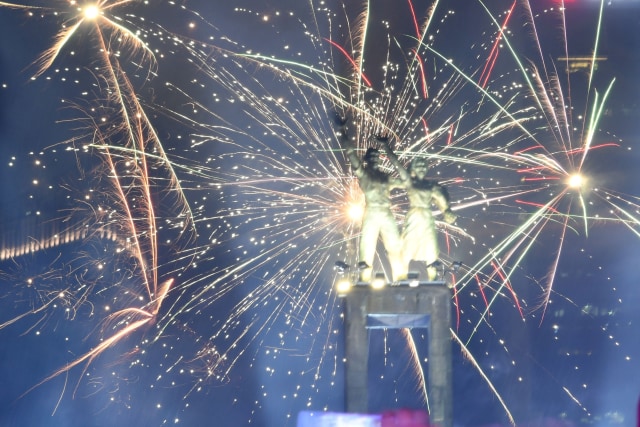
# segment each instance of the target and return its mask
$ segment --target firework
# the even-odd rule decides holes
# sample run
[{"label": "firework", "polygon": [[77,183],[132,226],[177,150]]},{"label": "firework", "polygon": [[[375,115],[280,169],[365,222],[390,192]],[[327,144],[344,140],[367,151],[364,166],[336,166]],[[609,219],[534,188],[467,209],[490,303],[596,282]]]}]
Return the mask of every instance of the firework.
[{"label": "firework", "polygon": [[[574,118],[566,81],[574,77],[554,69],[535,30],[544,18],[565,16],[561,7],[539,17],[530,5],[508,2],[493,10],[479,2],[464,11],[439,1],[420,11],[408,2],[392,14],[382,6],[370,5],[359,14],[346,7],[333,9],[312,2],[287,10],[265,12],[239,7],[230,16],[256,29],[249,34],[238,34],[222,20],[170,4],[156,6],[177,13],[188,25],[159,25],[142,18],[156,10],[133,2],[102,2],[92,8],[60,3],[60,8],[12,7],[44,15],[70,11],[64,27],[36,67],[35,76],[44,79],[84,30],[96,52],[91,58],[92,91],[73,102],[82,135],[56,146],[100,160],[89,171],[95,196],[73,215],[90,219],[86,236],[109,236],[120,253],[107,263],[123,273],[99,276],[98,284],[115,279],[107,286],[119,308],[101,316],[101,341],[44,377],[47,381],[82,364],[88,374],[96,357],[130,338],[139,339],[129,370],[156,390],[166,388],[165,402],[176,396],[185,404],[174,411],[184,413],[217,385],[238,385],[240,372],[251,373],[259,382],[251,414],[237,422],[259,422],[260,414],[286,402],[286,416],[303,407],[327,410],[341,403],[336,380],[341,373],[340,312],[332,267],[337,259],[352,265],[360,224],[346,212],[356,212],[363,202],[331,124],[335,114],[349,118],[349,131],[361,150],[373,143],[374,136],[388,134],[402,162],[423,155],[449,190],[459,219],[455,227],[439,223],[445,254],[446,275],[453,286],[459,321],[452,333],[490,393],[505,402],[500,409],[511,417],[513,403],[502,397],[507,386],[489,359],[518,365],[523,353],[513,331],[495,324],[495,317],[524,320],[547,313],[568,232],[586,236],[595,220],[624,226],[637,233],[636,203],[618,191],[597,189],[588,170],[590,156],[620,147],[620,141],[598,140],[598,125],[611,89],[610,81],[596,91],[591,67],[588,73],[585,120]],[[553,269],[545,278],[528,272],[531,259],[542,259]],[[34,316],[51,309],[54,297],[44,297],[25,315]],[[85,303],[101,292],[98,287],[80,287],[75,300]],[[532,34],[536,55],[524,55],[516,46]],[[581,410],[586,407],[571,386],[558,386]],[[51,245],[44,236],[24,252],[34,253]],[[400,193],[394,199],[399,222],[407,208]],[[169,59],[180,65],[180,76],[164,71]],[[219,400],[215,406],[247,399],[234,394]],[[15,244],[5,244],[4,258],[16,258]],[[600,199],[614,211],[603,215],[601,206],[589,204]],[[476,27],[466,28],[470,16],[482,17]],[[421,354],[413,336],[410,353]],[[382,256],[373,268],[387,269]],[[118,388],[131,386],[119,375]],[[284,41],[275,45],[261,43],[261,39]],[[22,321],[23,312],[4,325]],[[554,251],[539,246],[551,240]],[[526,372],[519,383],[531,384]],[[412,377],[420,390],[420,373]],[[385,354],[393,354],[385,338]],[[289,388],[279,388],[284,377]]]}]

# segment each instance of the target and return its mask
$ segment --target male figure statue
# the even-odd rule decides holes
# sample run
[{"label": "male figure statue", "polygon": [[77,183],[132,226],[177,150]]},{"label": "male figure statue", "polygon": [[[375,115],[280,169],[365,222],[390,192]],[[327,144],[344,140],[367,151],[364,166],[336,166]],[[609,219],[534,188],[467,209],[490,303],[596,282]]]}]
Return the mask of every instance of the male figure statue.
[{"label": "male figure statue", "polygon": [[365,196],[365,207],[362,221],[359,248],[359,260],[361,268],[360,280],[367,282],[371,280],[372,269],[378,238],[381,237],[391,266],[393,282],[398,280],[397,274],[402,271],[401,244],[398,226],[391,209],[390,195],[393,188],[402,188],[402,182],[379,169],[380,153],[376,148],[370,147],[361,160],[355,152],[355,145],[349,140],[346,130],[346,120],[337,120],[337,130],[341,144],[345,149],[353,171]]}]

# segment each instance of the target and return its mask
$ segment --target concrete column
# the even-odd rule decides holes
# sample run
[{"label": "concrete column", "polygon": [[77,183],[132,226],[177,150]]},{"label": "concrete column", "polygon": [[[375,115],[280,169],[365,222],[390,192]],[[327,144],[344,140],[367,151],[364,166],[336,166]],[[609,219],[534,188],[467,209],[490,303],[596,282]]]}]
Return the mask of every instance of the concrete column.
[{"label": "concrete column", "polygon": [[427,391],[429,395],[431,423],[441,427],[453,427],[452,363],[450,326],[451,320],[451,291],[441,282],[422,282],[417,286],[388,286],[382,289],[376,289],[360,285],[353,287],[345,297],[346,343],[346,407],[348,412],[368,413],[368,388],[369,328],[428,328],[429,343],[428,356],[428,378]]}]

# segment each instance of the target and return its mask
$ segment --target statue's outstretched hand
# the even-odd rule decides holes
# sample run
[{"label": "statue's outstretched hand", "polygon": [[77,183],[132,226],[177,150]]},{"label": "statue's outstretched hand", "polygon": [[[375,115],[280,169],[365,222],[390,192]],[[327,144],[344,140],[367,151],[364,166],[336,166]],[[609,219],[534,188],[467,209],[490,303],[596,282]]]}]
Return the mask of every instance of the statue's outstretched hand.
[{"label": "statue's outstretched hand", "polygon": [[448,209],[443,212],[443,216],[444,220],[447,224],[452,224],[456,221],[457,217],[457,215],[450,209]]}]

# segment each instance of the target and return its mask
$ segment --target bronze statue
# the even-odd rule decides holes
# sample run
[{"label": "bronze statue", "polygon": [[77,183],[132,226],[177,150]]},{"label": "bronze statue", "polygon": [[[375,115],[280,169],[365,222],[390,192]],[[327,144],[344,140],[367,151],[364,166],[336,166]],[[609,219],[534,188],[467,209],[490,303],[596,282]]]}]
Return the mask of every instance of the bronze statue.
[{"label": "bronze statue", "polygon": [[365,196],[365,207],[362,220],[359,248],[359,266],[361,267],[360,280],[367,282],[371,280],[372,268],[376,250],[378,238],[381,237],[392,269],[392,280],[399,280],[398,273],[403,271],[401,252],[401,243],[398,225],[392,213],[390,198],[392,189],[404,187],[402,181],[393,177],[379,169],[380,153],[375,147],[369,147],[363,158],[359,158],[355,151],[355,145],[348,138],[345,120],[336,120],[337,131],[341,144],[345,149],[353,171]]},{"label": "bronze statue", "polygon": [[435,222],[432,211],[432,203],[442,212],[444,221],[450,224],[454,223],[457,217],[450,207],[448,193],[446,189],[433,180],[427,179],[428,166],[425,159],[417,157],[412,161],[408,170],[404,167],[390,147],[387,137],[377,137],[387,155],[403,181],[409,202],[409,209],[405,218],[402,234],[402,262],[403,270],[396,275],[401,279],[406,278],[411,260],[424,262],[427,266],[428,280],[433,281],[437,276],[437,270],[434,264],[438,260],[439,252]]}]

